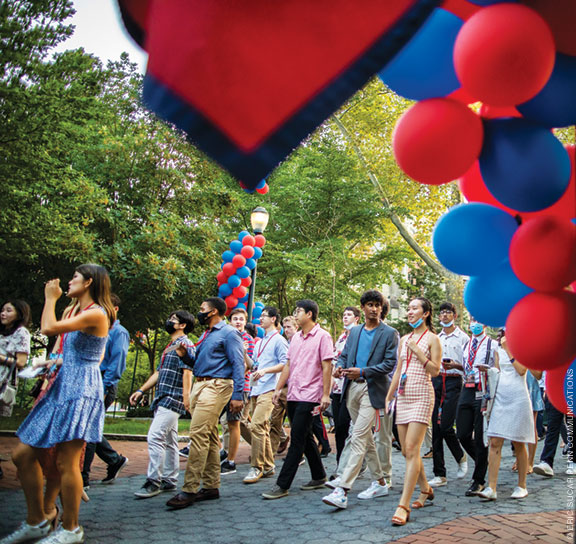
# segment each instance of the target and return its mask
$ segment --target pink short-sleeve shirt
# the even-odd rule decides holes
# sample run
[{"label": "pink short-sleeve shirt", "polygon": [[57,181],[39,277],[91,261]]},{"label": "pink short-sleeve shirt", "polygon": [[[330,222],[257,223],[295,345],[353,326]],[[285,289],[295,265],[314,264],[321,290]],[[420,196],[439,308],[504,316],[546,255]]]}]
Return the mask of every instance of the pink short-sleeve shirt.
[{"label": "pink short-sleeve shirt", "polygon": [[290,365],[287,397],[287,401],[296,401],[320,403],[322,398],[323,390],[323,380],[322,361],[334,359],[334,347],[332,338],[329,332],[321,328],[317,323],[305,337],[300,330],[295,334],[290,343],[287,355]]}]

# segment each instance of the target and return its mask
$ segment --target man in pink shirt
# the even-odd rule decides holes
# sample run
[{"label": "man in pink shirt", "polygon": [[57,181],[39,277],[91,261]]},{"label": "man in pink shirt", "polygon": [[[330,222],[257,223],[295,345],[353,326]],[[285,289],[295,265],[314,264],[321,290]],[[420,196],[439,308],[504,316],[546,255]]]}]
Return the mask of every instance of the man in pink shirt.
[{"label": "man in pink shirt", "polygon": [[288,381],[287,410],[291,425],[291,442],[281,471],[275,486],[269,491],[262,494],[264,499],[276,499],[286,496],[295,476],[303,454],[306,456],[311,472],[311,480],[299,489],[304,490],[322,489],[326,480],[326,473],[312,431],[313,416],[324,411],[330,405],[330,393],[333,353],[333,342],[330,334],[316,323],[319,309],[316,302],[305,299],[297,302],[294,314],[300,329],[293,337],[288,349],[287,360],[276,386],[273,401],[276,405],[284,384]]}]

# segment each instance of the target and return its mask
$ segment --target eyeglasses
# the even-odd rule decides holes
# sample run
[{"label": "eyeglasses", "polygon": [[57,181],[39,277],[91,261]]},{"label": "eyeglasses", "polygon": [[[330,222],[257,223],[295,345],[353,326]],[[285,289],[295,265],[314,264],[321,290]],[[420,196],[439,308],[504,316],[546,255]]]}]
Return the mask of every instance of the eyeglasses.
[{"label": "eyeglasses", "polygon": [[300,312],[305,311],[301,308],[296,308],[298,309],[295,309],[292,315],[294,316],[292,317],[296,317]]},{"label": "eyeglasses", "polygon": [[449,310],[443,310],[439,312],[440,317],[442,315],[450,315],[454,313],[453,311]]},{"label": "eyeglasses", "polygon": [[271,317],[266,313],[262,313],[260,316],[260,318],[269,317]]}]

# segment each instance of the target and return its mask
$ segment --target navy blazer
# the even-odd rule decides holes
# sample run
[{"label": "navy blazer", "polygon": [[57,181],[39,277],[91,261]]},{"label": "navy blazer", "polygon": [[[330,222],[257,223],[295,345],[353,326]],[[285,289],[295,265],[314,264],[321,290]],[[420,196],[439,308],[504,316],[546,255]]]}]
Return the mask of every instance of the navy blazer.
[{"label": "navy blazer", "polygon": [[[397,350],[399,335],[395,329],[381,322],[376,329],[367,363],[367,367],[363,369],[363,376],[366,380],[370,401],[375,409],[385,408],[386,398],[390,384],[392,374],[397,362]],[[344,348],[337,361],[337,366],[344,368],[356,367],[356,359],[360,335],[365,325],[359,325],[352,328]],[[345,378],[342,391],[342,399],[345,399],[349,379]]]}]

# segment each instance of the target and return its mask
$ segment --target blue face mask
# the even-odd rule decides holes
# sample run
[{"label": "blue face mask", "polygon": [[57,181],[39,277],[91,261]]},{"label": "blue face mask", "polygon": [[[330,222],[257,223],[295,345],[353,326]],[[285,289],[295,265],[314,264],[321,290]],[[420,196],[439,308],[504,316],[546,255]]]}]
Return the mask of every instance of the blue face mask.
[{"label": "blue face mask", "polygon": [[446,328],[450,327],[454,324],[454,320],[453,320],[448,323],[445,323],[441,321],[440,323],[442,327],[446,327]]},{"label": "blue face mask", "polygon": [[345,326],[346,331],[347,330],[350,330],[356,325],[353,323],[350,324]]},{"label": "blue face mask", "polygon": [[483,326],[482,324],[477,322],[474,322],[470,324],[470,329],[473,335],[478,335],[482,333],[483,331]]},{"label": "blue face mask", "polygon": [[423,322],[423,318],[420,318],[417,322],[413,323],[409,323],[412,328],[418,328]]}]

